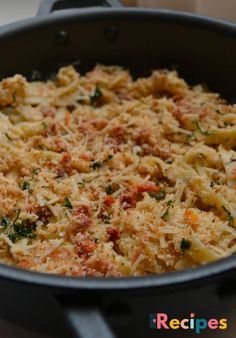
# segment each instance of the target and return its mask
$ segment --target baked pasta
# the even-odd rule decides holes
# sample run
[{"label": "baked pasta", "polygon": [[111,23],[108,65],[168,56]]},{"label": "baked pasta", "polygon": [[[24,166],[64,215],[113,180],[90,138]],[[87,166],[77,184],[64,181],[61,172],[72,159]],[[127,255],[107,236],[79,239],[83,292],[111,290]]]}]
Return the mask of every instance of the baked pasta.
[{"label": "baked pasta", "polygon": [[0,84],[0,262],[2,263],[40,272],[74,276],[116,277],[155,274],[188,268],[211,262],[232,254],[236,249],[236,107],[228,104],[216,94],[208,92],[202,85],[191,87],[173,71],[161,70],[153,71],[150,77],[134,80],[128,71],[122,68],[97,65],[93,70],[82,76],[71,66],[61,68],[55,78],[46,82],[29,82],[19,75],[3,80]]}]

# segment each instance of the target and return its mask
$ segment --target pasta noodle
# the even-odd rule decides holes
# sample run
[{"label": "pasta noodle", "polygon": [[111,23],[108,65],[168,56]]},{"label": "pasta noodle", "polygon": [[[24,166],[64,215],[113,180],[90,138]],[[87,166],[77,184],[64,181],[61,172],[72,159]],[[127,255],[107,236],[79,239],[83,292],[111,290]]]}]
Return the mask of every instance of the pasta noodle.
[{"label": "pasta noodle", "polygon": [[211,262],[232,254],[236,247],[236,106],[227,104],[218,94],[208,92],[200,85],[191,88],[175,71],[155,70],[149,77],[134,80],[128,71],[119,67],[98,65],[84,76],[80,74],[71,66],[61,68],[55,78],[44,82],[28,82],[21,74],[4,80],[0,84],[0,259],[2,263],[40,272],[75,276],[135,276],[160,273],[194,267]]}]

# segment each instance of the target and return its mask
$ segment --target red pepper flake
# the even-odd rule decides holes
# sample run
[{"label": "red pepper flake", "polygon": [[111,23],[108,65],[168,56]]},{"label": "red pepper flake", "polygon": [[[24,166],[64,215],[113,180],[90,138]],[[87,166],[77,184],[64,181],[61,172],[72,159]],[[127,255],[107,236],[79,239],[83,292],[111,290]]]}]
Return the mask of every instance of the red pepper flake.
[{"label": "red pepper flake", "polygon": [[85,161],[90,161],[91,160],[91,156],[89,154],[83,153],[81,155],[80,153],[80,158]]},{"label": "red pepper flake", "polygon": [[119,233],[117,229],[113,228],[109,228],[107,229],[107,233],[109,237],[109,239],[113,242],[114,242],[119,239]]},{"label": "red pepper flake", "polygon": [[115,200],[111,195],[107,195],[109,196],[106,196],[103,202],[103,206],[106,208],[110,208],[115,202]]},{"label": "red pepper flake", "polygon": [[65,151],[65,145],[64,145],[62,140],[58,138],[56,138],[54,142],[55,142],[56,147],[56,151],[60,153],[64,151]]},{"label": "red pepper flake", "polygon": [[81,122],[78,126],[79,133],[80,132],[84,134],[87,134],[94,133],[96,130],[94,126],[89,122],[85,121]]},{"label": "red pepper flake", "polygon": [[96,128],[96,129],[100,131],[100,130],[104,129],[107,125],[108,124],[108,120],[104,119],[95,119],[91,121],[92,126]]},{"label": "red pepper flake", "polygon": [[50,128],[50,131],[52,135],[56,135],[57,133],[57,124],[55,123],[53,123]]},{"label": "red pepper flake", "polygon": [[[108,139],[108,143],[114,143],[114,145],[119,145],[125,141],[126,128],[124,126],[120,125],[120,126],[113,127],[109,132],[109,134],[110,138]],[[112,140],[110,140],[111,137]]]},{"label": "red pepper flake", "polygon": [[135,207],[137,200],[137,192],[133,191],[131,191],[127,193],[120,197],[120,202],[123,209],[127,209],[130,208]]},{"label": "red pepper flake", "polygon": [[133,136],[133,138],[136,144],[140,146],[145,145],[143,144],[153,145],[153,143],[151,139],[151,133],[149,129],[147,128],[138,128],[136,132]]},{"label": "red pepper flake", "polygon": [[73,166],[72,159],[70,153],[66,152],[65,151],[62,155],[61,161],[61,165],[62,165],[64,170],[70,175],[71,175],[73,170]]},{"label": "red pepper flake", "polygon": [[114,203],[115,203],[115,199],[110,195],[109,195],[105,197],[102,204],[101,210],[98,216],[101,219],[106,223],[110,223],[109,222],[111,215],[110,216],[109,211]]},{"label": "red pepper flake", "polygon": [[82,205],[76,208],[75,209],[73,214],[75,219],[76,226],[80,227],[81,228],[88,228],[92,223],[92,214],[91,209],[89,206],[85,205]]},{"label": "red pepper flake", "polygon": [[38,220],[46,224],[49,222],[49,219],[52,215],[52,213],[50,209],[46,206],[32,205],[28,205],[26,209],[28,213],[33,213],[38,216]]},{"label": "red pepper flake", "polygon": [[80,241],[78,240],[76,244],[77,244],[78,253],[78,257],[79,256],[81,257],[90,255],[96,248],[97,245],[96,244],[94,241],[88,239],[84,239],[86,240]]},{"label": "red pepper flake", "polygon": [[157,192],[159,189],[160,188],[156,185],[152,183],[145,183],[143,184],[138,184],[137,186],[137,190],[139,193],[148,192]]}]

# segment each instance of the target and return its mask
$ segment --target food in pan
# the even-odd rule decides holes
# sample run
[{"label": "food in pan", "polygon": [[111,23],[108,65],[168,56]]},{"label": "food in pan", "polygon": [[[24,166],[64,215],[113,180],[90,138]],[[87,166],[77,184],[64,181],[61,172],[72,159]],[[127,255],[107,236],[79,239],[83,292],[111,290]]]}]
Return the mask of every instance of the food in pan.
[{"label": "food in pan", "polygon": [[0,85],[0,257],[2,263],[40,272],[74,276],[134,276],[160,273],[188,268],[211,262],[232,254],[236,249],[236,106],[228,104],[215,93],[210,93],[200,85],[191,87],[173,71],[161,70],[153,71],[150,77],[134,80],[128,71],[122,68],[99,65],[82,77],[72,66],[61,68],[54,79],[46,82],[29,82],[19,75],[3,80]]}]

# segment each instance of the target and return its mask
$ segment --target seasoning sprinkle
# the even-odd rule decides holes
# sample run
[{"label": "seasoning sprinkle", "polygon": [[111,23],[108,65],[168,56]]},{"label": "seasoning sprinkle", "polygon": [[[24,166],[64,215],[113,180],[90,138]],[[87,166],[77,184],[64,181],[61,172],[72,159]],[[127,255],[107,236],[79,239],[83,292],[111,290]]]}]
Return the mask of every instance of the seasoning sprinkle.
[{"label": "seasoning sprinkle", "polygon": [[234,219],[230,211],[224,206],[222,206],[222,209],[227,213],[228,217],[228,224],[229,226],[233,226],[234,220]]},{"label": "seasoning sprinkle", "polygon": [[181,253],[184,254],[186,250],[189,250],[191,246],[191,244],[189,240],[184,238],[182,238],[181,245],[180,244]]},{"label": "seasoning sprinkle", "polygon": [[24,181],[22,185],[22,190],[28,190],[30,187],[30,183],[28,181]]},{"label": "seasoning sprinkle", "polygon": [[65,197],[64,200],[64,206],[70,209],[73,209],[73,206],[70,201],[68,197]]}]

